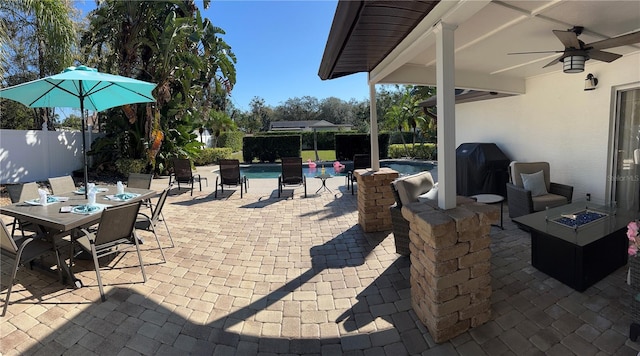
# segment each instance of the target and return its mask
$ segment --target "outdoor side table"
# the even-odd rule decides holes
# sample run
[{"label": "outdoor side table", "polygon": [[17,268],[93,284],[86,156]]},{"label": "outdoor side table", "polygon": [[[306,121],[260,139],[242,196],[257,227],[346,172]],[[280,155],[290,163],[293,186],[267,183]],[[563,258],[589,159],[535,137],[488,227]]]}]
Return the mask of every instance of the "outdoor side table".
[{"label": "outdoor side table", "polygon": [[315,178],[320,179],[322,183],[321,187],[316,191],[316,194],[322,190],[324,191],[328,191],[332,193],[333,193],[331,189],[326,186],[326,180],[333,177],[332,175],[328,174],[321,174],[316,176],[315,177]]},{"label": "outdoor side table", "polygon": [[503,207],[504,197],[500,195],[492,194],[479,194],[469,197],[476,200],[477,202],[487,204],[493,204],[500,203],[500,225],[493,225],[499,227],[504,230],[503,223]]}]

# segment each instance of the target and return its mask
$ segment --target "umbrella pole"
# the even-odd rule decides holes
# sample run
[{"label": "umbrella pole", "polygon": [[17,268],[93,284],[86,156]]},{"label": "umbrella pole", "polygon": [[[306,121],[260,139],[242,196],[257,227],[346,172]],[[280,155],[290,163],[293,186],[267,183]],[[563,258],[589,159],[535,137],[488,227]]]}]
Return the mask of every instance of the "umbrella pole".
[{"label": "umbrella pole", "polygon": [[[83,98],[81,92],[80,103],[81,114],[82,128],[82,132],[83,154],[84,178],[84,185],[85,199],[88,199],[88,172],[87,167],[86,146],[85,129],[86,125],[85,121],[84,100],[84,96]],[[80,89],[82,92],[82,83],[80,83]]]}]

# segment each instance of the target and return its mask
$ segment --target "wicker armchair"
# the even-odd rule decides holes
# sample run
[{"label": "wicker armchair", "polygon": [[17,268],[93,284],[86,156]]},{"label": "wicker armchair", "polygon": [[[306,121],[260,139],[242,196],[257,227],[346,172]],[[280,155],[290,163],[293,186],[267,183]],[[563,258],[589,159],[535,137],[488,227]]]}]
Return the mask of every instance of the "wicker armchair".
[{"label": "wicker armchair", "polygon": [[399,178],[392,182],[391,186],[396,202],[394,205],[390,206],[390,210],[392,221],[392,225],[396,248],[397,253],[406,256],[410,254],[409,241],[409,222],[403,217],[401,212],[403,204],[415,202],[433,200],[437,199],[437,184],[433,182],[433,178],[429,172],[421,172],[421,173]]},{"label": "wicker armchair", "polygon": [[[573,187],[568,185],[550,182],[550,168],[548,162],[533,162],[527,163],[514,161],[509,165],[510,175],[510,182],[506,184],[509,210],[509,216],[513,218],[524,215],[543,210],[547,207],[551,208],[571,203],[572,199]],[[540,174],[544,179],[544,186],[539,187],[540,189],[526,189],[523,179],[523,173],[525,177]],[[531,183],[527,185],[531,188]]]}]

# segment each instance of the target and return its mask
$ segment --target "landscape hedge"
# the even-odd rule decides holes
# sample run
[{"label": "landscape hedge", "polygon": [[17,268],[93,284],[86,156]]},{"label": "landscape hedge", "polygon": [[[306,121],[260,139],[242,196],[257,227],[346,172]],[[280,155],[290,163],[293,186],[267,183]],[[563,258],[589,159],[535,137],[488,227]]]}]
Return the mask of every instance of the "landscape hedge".
[{"label": "landscape hedge", "polygon": [[[352,134],[335,134],[335,142],[336,160],[346,160],[348,161],[352,160],[355,154],[370,154],[371,150],[370,145],[370,135],[356,133]],[[389,133],[381,133],[378,135],[379,155],[379,159],[388,158],[389,137]]]},{"label": "landscape hedge", "polygon": [[243,158],[244,162],[249,163],[256,159],[261,162],[273,162],[282,157],[301,157],[301,135],[265,135],[246,137],[243,138]]},{"label": "landscape hedge", "polygon": [[238,152],[242,150],[243,141],[244,133],[239,131],[233,131],[231,132],[224,132],[219,136],[218,141],[218,147],[223,147],[230,148],[234,152]]}]

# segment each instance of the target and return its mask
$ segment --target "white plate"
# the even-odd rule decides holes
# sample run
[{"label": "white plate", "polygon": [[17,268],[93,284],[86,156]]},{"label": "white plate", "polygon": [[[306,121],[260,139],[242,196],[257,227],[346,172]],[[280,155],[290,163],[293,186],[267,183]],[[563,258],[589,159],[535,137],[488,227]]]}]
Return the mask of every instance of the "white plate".
[{"label": "white plate", "polygon": [[40,203],[40,199],[38,198],[32,199],[24,202],[30,205],[43,206],[49,205],[63,201],[65,201],[69,199],[67,198],[63,200],[58,197],[51,196],[47,196],[47,203],[43,204]]},{"label": "white plate", "polygon": [[77,214],[88,215],[101,212],[103,209],[109,205],[101,204],[95,204],[92,206],[84,205],[74,206],[71,211],[73,213]]},{"label": "white plate", "polygon": [[[107,188],[96,188],[96,190],[98,193],[102,192],[106,192],[110,190]],[[80,195],[85,194],[85,193],[84,189],[79,189],[73,192],[74,193]]]},{"label": "white plate", "polygon": [[121,193],[123,194],[107,195],[106,194],[105,199],[116,201],[124,202],[140,196],[140,194],[134,193]]}]

